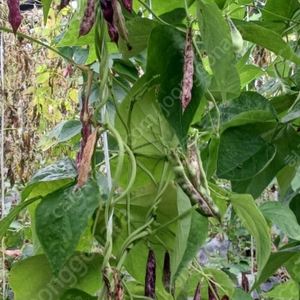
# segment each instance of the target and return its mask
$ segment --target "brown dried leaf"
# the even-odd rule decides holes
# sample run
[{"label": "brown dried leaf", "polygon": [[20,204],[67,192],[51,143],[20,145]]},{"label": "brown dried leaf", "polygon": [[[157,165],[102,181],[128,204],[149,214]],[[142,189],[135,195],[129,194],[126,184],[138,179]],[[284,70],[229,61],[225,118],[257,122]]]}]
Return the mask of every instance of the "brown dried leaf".
[{"label": "brown dried leaf", "polygon": [[92,134],[88,137],[87,142],[85,146],[82,159],[80,164],[78,178],[78,183],[77,181],[76,189],[77,189],[81,188],[88,178],[89,176],[89,172],[91,161],[92,156],[94,152],[95,145],[97,140],[97,136],[98,128],[100,127],[97,127]]}]

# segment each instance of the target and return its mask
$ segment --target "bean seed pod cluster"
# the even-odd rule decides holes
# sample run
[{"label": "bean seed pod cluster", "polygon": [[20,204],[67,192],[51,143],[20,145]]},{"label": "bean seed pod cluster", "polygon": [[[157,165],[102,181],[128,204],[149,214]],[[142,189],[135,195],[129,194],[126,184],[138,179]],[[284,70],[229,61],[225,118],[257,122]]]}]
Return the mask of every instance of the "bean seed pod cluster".
[{"label": "bean seed pod cluster", "polygon": [[[176,149],[171,151],[168,158],[173,167],[174,176],[177,183],[189,198],[192,205],[198,204],[197,211],[204,216],[209,217],[215,217],[220,221],[221,218],[219,212],[218,208],[217,208],[205,187],[200,183],[200,185],[195,185],[202,181],[197,177],[200,176],[199,169],[200,171],[200,166],[194,166],[190,164],[189,159],[183,155]],[[201,159],[200,156],[197,159],[199,165]],[[205,176],[203,173],[201,176]]]},{"label": "bean seed pod cluster", "polygon": [[21,23],[22,19],[21,13],[20,11],[19,0],[7,0],[7,2],[9,10],[8,19],[11,25],[14,33],[15,35]]},{"label": "bean seed pod cluster", "polygon": [[[107,22],[108,26],[108,32],[112,42],[118,44],[119,36],[125,41],[129,50],[131,50],[131,47],[129,43],[128,33],[126,28],[125,21],[120,4],[117,0],[100,0],[100,4],[104,18]],[[132,10],[132,1],[124,0],[122,1],[124,8],[131,12]]]}]

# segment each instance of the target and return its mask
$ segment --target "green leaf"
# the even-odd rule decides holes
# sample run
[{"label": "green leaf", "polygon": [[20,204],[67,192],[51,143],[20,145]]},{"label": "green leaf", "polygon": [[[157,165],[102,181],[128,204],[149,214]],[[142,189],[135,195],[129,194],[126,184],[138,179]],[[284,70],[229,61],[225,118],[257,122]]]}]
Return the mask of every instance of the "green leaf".
[{"label": "green leaf", "polygon": [[292,280],[290,280],[288,281],[283,283],[277,286],[273,289],[265,294],[263,294],[267,296],[278,300],[298,300],[299,298],[299,290],[298,283]]},{"label": "green leaf", "polygon": [[45,25],[46,25],[48,17],[49,10],[52,2],[52,0],[41,0],[43,8],[44,24]]},{"label": "green leaf", "polygon": [[277,173],[276,177],[278,185],[280,191],[280,195],[282,195],[283,196],[288,190],[291,186],[291,185],[297,174],[297,170],[296,166],[297,164],[297,160],[294,165],[291,160],[288,165],[285,166],[282,170]]},{"label": "green leaf", "polygon": [[216,81],[218,89],[217,90],[215,85],[209,89],[213,92],[218,91],[221,93],[222,102],[239,96],[240,92],[240,80],[236,69],[233,63],[234,59],[234,55],[230,31],[229,27],[224,18],[219,8],[215,2],[207,0],[197,0],[197,10],[199,25],[203,42],[209,58],[210,66],[213,72],[215,81]]},{"label": "green leaf", "polygon": [[[190,232],[191,224],[191,213],[190,213],[178,221],[176,236],[174,246],[174,252],[172,258],[171,267],[173,280],[172,281],[176,279],[182,268],[178,269],[181,263],[184,255],[187,248],[188,236],[187,232]],[[181,215],[186,211],[191,208],[190,200],[189,199],[179,186],[177,186],[177,200],[178,214]],[[185,264],[189,262],[184,262],[183,268]]]},{"label": "green leaf", "polygon": [[240,219],[242,224],[249,232],[254,238],[256,243],[256,255],[257,259],[258,271],[259,277],[267,263],[270,255],[271,249],[271,242],[269,233],[266,221],[257,207],[251,195],[244,195],[232,194],[229,195],[230,201],[236,213]]},{"label": "green leaf", "polygon": [[294,280],[299,283],[300,281],[300,253],[298,252],[285,262],[284,266],[291,277]]},{"label": "green leaf", "polygon": [[276,154],[274,158],[267,168],[254,177],[248,180],[242,181],[232,181],[232,188],[234,192],[241,193],[249,193],[255,198],[259,197],[262,192],[269,184],[280,170],[286,166],[290,161],[292,153],[292,159],[294,159],[295,155],[300,155],[300,151],[299,147],[300,143],[300,139],[299,135],[295,132],[294,128],[289,124],[268,123],[264,124],[260,124],[258,123],[256,127],[252,125],[249,129],[253,132],[260,132],[268,143],[272,143],[276,148]]},{"label": "green leaf", "polygon": [[[180,263],[177,268],[173,269],[174,271],[174,278],[177,279],[181,272],[187,265],[196,255],[202,245],[205,241],[208,231],[208,218],[201,215],[194,210],[191,215],[191,220],[189,232],[187,239],[186,244],[180,246],[185,246],[185,250],[182,256]],[[176,234],[176,240],[178,240],[178,244],[183,243],[183,239],[180,239]],[[176,253],[176,247],[175,250]],[[185,234],[186,236],[186,231]]]},{"label": "green leaf", "polygon": [[201,99],[209,85],[209,79],[208,74],[204,70],[201,63],[196,58],[194,61],[194,70],[192,96],[191,100],[183,114],[181,107],[181,102],[179,97],[182,89],[181,84],[183,76],[184,51],[185,45],[185,38],[180,31],[173,27],[164,25],[161,25],[154,28],[150,35],[148,50],[148,58],[147,62],[146,75],[149,81],[158,76],[154,82],[155,84],[159,84],[157,97],[163,113],[165,117],[174,130],[183,148],[186,148],[186,138],[190,125],[197,110]]},{"label": "green leaf", "polygon": [[280,35],[272,30],[264,28],[250,21],[248,22],[240,20],[233,20],[237,28],[241,32],[243,39],[259,45],[266,48],[271,51],[278,55],[282,56],[284,58],[294,62],[298,64],[300,63],[300,59],[293,50],[290,45],[285,42]]},{"label": "green leaf", "polygon": [[181,23],[186,17],[186,12],[184,8],[180,7],[178,7],[173,10],[163,14],[159,16],[160,18],[161,19],[167,23],[176,25]]},{"label": "green leaf", "polygon": [[36,172],[30,179],[27,185],[22,193],[22,201],[30,196],[33,197],[39,195],[43,196],[57,189],[73,180],[77,175],[77,170],[74,165],[70,158],[66,158],[59,161],[54,164],[41,169]]},{"label": "green leaf", "polygon": [[99,199],[100,195],[98,186],[93,180],[89,179],[81,188],[75,191],[73,186],[61,189],[45,196],[37,207],[35,212],[36,232],[40,242],[49,260],[53,273],[57,275],[66,262],[74,252],[79,241],[80,237],[85,230],[89,219],[92,215],[99,204]]},{"label": "green leaf", "polygon": [[276,149],[273,145],[266,143],[260,136],[256,134],[241,128],[236,127],[234,128],[229,128],[222,134],[219,149],[219,154],[217,166],[217,176],[220,178],[239,181],[245,180],[253,177],[264,169],[271,162],[275,155]]},{"label": "green leaf", "polygon": [[151,32],[153,28],[160,24],[153,20],[146,18],[140,18],[136,17],[126,22],[126,27],[128,31],[129,35],[129,44],[131,45],[132,49],[129,51],[126,43],[122,40],[120,40],[120,52],[125,59],[133,57],[137,55],[147,48],[148,40]]},{"label": "green leaf", "polygon": [[270,100],[270,102],[273,106],[278,114],[280,114],[289,109],[297,98],[297,94],[288,94],[286,95],[282,95],[275,97]]},{"label": "green leaf", "polygon": [[[230,127],[232,127],[259,122],[264,122],[268,120],[275,119],[277,115],[274,108],[266,98],[255,92],[244,92],[236,99],[230,100],[223,104],[219,105],[220,117],[220,126],[222,131]],[[210,110],[210,112],[199,122],[193,126],[201,130],[206,131],[212,129],[212,124],[215,128],[218,123],[218,115],[215,107]],[[213,125],[211,121],[211,120],[213,120]]]},{"label": "green leaf", "polygon": [[95,297],[80,290],[76,289],[70,289],[60,297],[60,300],[74,300],[78,299],[83,300],[97,300],[98,298],[99,297]]},{"label": "green leaf", "polygon": [[220,138],[212,136],[210,141],[209,144],[208,160],[207,164],[206,171],[207,178],[208,180],[214,175],[217,168],[218,155],[219,153]]},{"label": "green leaf", "polygon": [[289,109],[289,111],[281,120],[282,123],[286,123],[294,120],[300,117],[300,102],[298,102],[295,106],[294,105],[290,111]]},{"label": "green leaf", "polygon": [[265,218],[271,220],[273,224],[274,224],[286,235],[291,238],[296,240],[300,240],[300,227],[298,223],[295,215],[290,208],[284,205],[280,202],[274,201],[268,201],[259,206],[259,208]]},{"label": "green leaf", "polygon": [[33,198],[23,202],[18,205],[4,218],[0,221],[0,239],[2,239],[6,231],[9,227],[10,225],[15,219],[21,211],[29,205],[36,201],[40,199],[38,196],[37,198]]},{"label": "green leaf", "polygon": [[287,244],[286,248],[279,251],[271,254],[268,260],[263,269],[260,270],[257,276],[256,280],[254,284],[251,288],[252,291],[262,284],[265,281],[271,276],[286,262],[298,253],[299,253],[300,247],[300,246],[297,246],[288,248]]},{"label": "green leaf", "polygon": [[246,65],[240,69],[239,72],[240,79],[241,83],[241,88],[243,88],[254,80],[264,75],[265,73],[262,69],[256,66],[252,65]]},{"label": "green leaf", "polygon": [[233,298],[235,300],[242,300],[240,299],[247,300],[253,300],[253,298],[249,294],[242,290],[238,288],[237,287],[234,291]]},{"label": "green leaf", "polygon": [[262,11],[262,18],[267,21],[277,21],[275,22],[281,21],[288,22],[293,16],[296,11],[299,10],[299,2],[296,0],[280,1],[282,0],[268,0],[263,10]]},{"label": "green leaf", "polygon": [[[165,146],[175,147],[177,145],[178,141],[172,129],[165,119],[156,100],[155,88],[149,88],[145,75],[134,84],[126,98],[122,102],[119,108],[120,116],[116,115],[115,125],[123,140],[129,140],[135,154],[138,155],[161,159],[165,157]],[[128,133],[123,124],[129,124],[130,133]]]},{"label": "green leaf", "polygon": [[76,288],[89,294],[93,294],[97,292],[101,286],[102,279],[99,271],[102,267],[102,257],[96,253],[89,254],[83,253],[75,253],[68,261],[63,269],[59,273],[57,278],[52,273],[51,268],[46,256],[44,254],[35,256],[16,262],[13,266],[10,273],[9,280],[10,285],[14,293],[14,300],[20,300],[47,299],[56,300],[60,300],[63,293],[71,288]]},{"label": "green leaf", "polygon": [[[216,269],[208,268],[204,268],[203,271],[206,276],[208,276],[214,280],[217,284],[216,287],[221,300],[223,296],[227,295],[231,300],[234,290],[232,282],[228,275],[224,272]],[[201,285],[202,296],[202,300],[209,300],[207,290],[208,292],[208,285],[207,280],[204,280],[202,286]],[[195,291],[195,286],[194,289]]]},{"label": "green leaf", "polygon": [[41,144],[45,145],[43,148],[44,151],[62,142],[67,141],[81,132],[82,125],[80,121],[78,120],[70,120],[66,121],[63,121],[54,127],[53,129]]}]

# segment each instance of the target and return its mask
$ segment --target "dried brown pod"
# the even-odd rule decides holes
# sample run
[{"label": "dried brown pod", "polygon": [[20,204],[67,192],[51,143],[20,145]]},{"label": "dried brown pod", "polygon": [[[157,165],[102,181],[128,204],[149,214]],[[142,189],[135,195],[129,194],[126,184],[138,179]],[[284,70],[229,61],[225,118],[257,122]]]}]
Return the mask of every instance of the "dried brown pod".
[{"label": "dried brown pod", "polygon": [[182,108],[182,112],[183,114],[185,110],[191,100],[192,94],[193,83],[194,67],[193,60],[194,62],[194,53],[192,43],[192,29],[188,28],[186,35],[186,39],[184,55],[183,77],[181,85],[182,85],[182,89],[180,95],[181,104]]},{"label": "dried brown pod", "polygon": [[249,292],[249,282],[247,277],[246,274],[242,273],[242,287],[245,292]]},{"label": "dried brown pod", "polygon": [[156,272],[156,263],[154,251],[150,249],[149,251],[146,269],[145,284],[145,296],[150,298],[155,299],[155,292]]},{"label": "dried brown pod", "polygon": [[128,12],[132,13],[132,0],[122,0],[122,3],[124,7]]},{"label": "dried brown pod", "polygon": [[11,25],[14,33],[15,35],[21,23],[22,19],[22,18],[19,5],[19,0],[7,0],[9,10],[8,19]]},{"label": "dried brown pod", "polygon": [[130,46],[129,39],[129,35],[126,26],[125,21],[120,4],[117,0],[112,0],[112,5],[114,13],[113,17],[114,23],[116,26],[118,30],[118,32],[120,36],[126,43],[128,49],[129,51],[133,48]]},{"label": "dried brown pod", "polygon": [[194,296],[193,300],[200,300],[202,299],[201,294],[201,285],[200,281],[197,285]]},{"label": "dried brown pod", "polygon": [[95,7],[96,5],[95,0],[88,0],[87,3],[83,18],[80,25],[79,36],[81,36],[85,35],[89,33],[94,24],[95,18]]}]

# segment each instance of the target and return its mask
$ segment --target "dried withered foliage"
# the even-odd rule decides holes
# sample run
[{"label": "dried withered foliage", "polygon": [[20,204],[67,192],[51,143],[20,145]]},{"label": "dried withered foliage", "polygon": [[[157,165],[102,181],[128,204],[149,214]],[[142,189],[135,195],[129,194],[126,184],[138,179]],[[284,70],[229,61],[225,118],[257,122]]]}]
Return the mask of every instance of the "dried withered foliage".
[{"label": "dried withered foliage", "polygon": [[[10,183],[11,187],[15,184],[23,184],[27,182],[36,169],[41,167],[43,163],[52,163],[49,160],[51,150],[43,151],[39,146],[40,140],[44,137],[46,133],[50,132],[57,123],[61,121],[62,117],[70,114],[70,112],[77,109],[75,104],[68,100],[67,90],[74,85],[71,78],[65,79],[62,75],[64,66],[60,58],[51,56],[49,52],[40,46],[26,39],[15,37],[10,33],[4,33],[4,93],[2,99],[4,100],[5,112],[4,162],[5,166],[5,179]],[[18,30],[23,33],[39,40],[41,39],[42,31],[33,31],[33,28],[43,23],[43,17],[36,9],[22,14],[24,19]],[[49,80],[37,84],[36,79],[39,75],[36,70],[44,66],[46,72],[50,73]],[[53,161],[63,156],[65,153],[61,150],[52,156]],[[64,111],[64,105],[65,101],[69,101],[70,108]],[[3,19],[3,26],[9,27],[9,21]],[[8,16],[8,10],[3,14]]]}]

